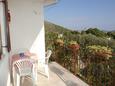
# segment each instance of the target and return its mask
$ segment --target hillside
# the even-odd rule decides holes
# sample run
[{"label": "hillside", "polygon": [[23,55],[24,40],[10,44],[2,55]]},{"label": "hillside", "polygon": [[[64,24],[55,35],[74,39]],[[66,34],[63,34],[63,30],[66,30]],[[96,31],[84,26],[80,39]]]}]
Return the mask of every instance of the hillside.
[{"label": "hillside", "polygon": [[[75,75],[81,77],[81,79],[83,79],[91,86],[113,86],[112,83],[112,82],[114,78],[112,76],[114,72],[114,68],[115,64],[114,60],[114,56],[112,56],[115,52],[115,36],[114,32],[105,32],[97,28],[90,28],[84,31],[81,31],[81,32],[69,30],[65,28],[58,25],[53,24],[48,22],[45,22],[45,40],[46,50],[51,49],[53,52],[50,58],[51,61],[55,61],[67,69]],[[77,59],[77,56],[79,56],[79,59]],[[80,62],[80,64],[77,63]],[[108,67],[109,65],[109,69]],[[60,34],[61,33],[63,34]]]},{"label": "hillside", "polygon": [[69,32],[72,31],[68,29],[58,25],[45,21],[45,31],[46,33],[51,32],[56,32],[61,33],[65,32]]}]

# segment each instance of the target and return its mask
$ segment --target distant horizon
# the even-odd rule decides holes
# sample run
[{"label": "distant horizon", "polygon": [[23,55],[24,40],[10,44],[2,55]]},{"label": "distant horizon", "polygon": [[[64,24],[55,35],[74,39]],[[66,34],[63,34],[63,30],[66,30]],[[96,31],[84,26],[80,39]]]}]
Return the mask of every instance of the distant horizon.
[{"label": "distant horizon", "polygon": [[77,30],[79,31],[84,30],[90,28],[97,28],[104,31],[111,31],[115,30],[115,17],[114,19],[115,13],[115,0],[58,0],[60,1],[56,4],[45,8],[44,13],[45,11],[45,20],[53,23],[64,27],[72,30]]},{"label": "distant horizon", "polygon": [[64,28],[74,31],[85,31],[89,29],[89,28],[93,28],[91,29],[95,28],[99,29],[99,30],[107,32],[111,31],[115,31],[115,29],[113,30],[109,30],[108,28],[108,30],[97,28],[99,27],[89,27],[85,28],[78,30],[80,29],[73,29],[59,24],[46,20],[45,21],[53,24],[58,25]]}]

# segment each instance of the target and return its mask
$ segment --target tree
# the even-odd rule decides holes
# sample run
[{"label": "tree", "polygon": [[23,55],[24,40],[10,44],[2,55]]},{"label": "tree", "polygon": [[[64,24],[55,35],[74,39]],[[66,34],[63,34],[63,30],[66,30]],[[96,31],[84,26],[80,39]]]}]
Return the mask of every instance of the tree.
[{"label": "tree", "polygon": [[115,38],[115,32],[107,32],[107,35],[113,38],[114,40]]},{"label": "tree", "polygon": [[89,34],[90,33],[99,37],[103,37],[107,36],[105,32],[102,31],[97,28],[88,28],[90,29],[86,30],[86,33]]}]

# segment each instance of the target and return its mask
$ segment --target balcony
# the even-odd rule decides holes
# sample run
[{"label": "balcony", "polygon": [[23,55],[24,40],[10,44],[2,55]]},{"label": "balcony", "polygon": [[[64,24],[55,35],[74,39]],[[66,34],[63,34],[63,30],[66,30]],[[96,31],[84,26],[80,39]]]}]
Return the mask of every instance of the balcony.
[{"label": "balcony", "polygon": [[[51,62],[49,65],[49,67],[50,71],[49,69],[50,76],[49,80],[43,75],[39,73],[38,74],[38,79],[37,86],[88,86],[88,84],[87,84],[77,77],[75,76],[67,70],[55,62]],[[21,86],[32,86],[32,83],[31,78],[27,77],[24,78],[24,83],[21,83]]]}]

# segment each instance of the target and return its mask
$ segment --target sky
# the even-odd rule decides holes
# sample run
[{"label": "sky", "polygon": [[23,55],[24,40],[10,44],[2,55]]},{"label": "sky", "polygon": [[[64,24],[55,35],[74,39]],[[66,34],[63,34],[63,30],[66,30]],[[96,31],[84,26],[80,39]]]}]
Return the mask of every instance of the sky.
[{"label": "sky", "polygon": [[45,11],[44,9],[45,15],[45,20],[62,26],[73,30],[85,30],[89,28],[98,28],[102,30],[108,31],[111,30],[115,30],[115,0],[59,0],[57,4],[51,6],[45,7]]}]

